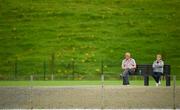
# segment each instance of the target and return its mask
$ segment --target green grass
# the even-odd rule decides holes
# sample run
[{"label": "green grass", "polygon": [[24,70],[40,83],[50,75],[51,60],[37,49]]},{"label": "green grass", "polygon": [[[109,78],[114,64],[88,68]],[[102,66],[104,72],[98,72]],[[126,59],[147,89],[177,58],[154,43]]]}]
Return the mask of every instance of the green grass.
[{"label": "green grass", "polygon": [[[14,77],[14,67],[15,59],[18,59],[17,73],[19,77],[24,75],[28,75],[32,74],[41,75],[43,74],[43,62],[46,61],[46,68],[47,74],[51,74],[53,70],[56,75],[65,75],[71,73],[69,65],[73,59],[75,62],[75,69],[76,73],[93,77],[95,77],[99,74],[100,62],[103,58],[105,64],[107,67],[105,71],[108,71],[116,73],[120,71],[119,64],[123,58],[123,54],[127,51],[130,51],[138,64],[144,64],[142,63],[151,64],[155,59],[155,55],[158,53],[162,53],[164,59],[166,64],[170,64],[172,67],[172,74],[180,74],[180,47],[179,43],[180,37],[180,16],[179,12],[180,8],[180,0],[32,0],[0,0],[0,79],[7,79],[7,77]],[[52,62],[56,63],[55,66],[52,70]],[[55,57],[53,61],[51,59],[53,52]]]},{"label": "green grass", "polygon": [[[100,85],[103,83],[100,81],[0,81],[0,86],[75,86],[90,85]],[[122,81],[115,80],[111,80],[109,81],[104,81],[104,84],[107,85],[122,85]],[[134,81],[130,81],[130,84],[136,86],[134,85],[139,86],[143,86],[143,80],[138,80]],[[150,79],[149,85],[151,86],[155,86],[155,82],[151,80]],[[180,86],[180,80],[177,80],[176,83],[176,85]],[[165,81],[162,81],[162,85],[165,86]],[[173,82],[170,83],[173,85]]]}]

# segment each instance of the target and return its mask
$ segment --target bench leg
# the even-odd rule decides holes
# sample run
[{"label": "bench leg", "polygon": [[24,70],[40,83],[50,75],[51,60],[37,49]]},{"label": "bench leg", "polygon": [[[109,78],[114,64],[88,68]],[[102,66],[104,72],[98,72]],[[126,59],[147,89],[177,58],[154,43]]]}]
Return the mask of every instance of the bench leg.
[{"label": "bench leg", "polygon": [[165,78],[166,76],[166,86],[170,86],[171,85],[170,80],[170,75],[166,75]]},{"label": "bench leg", "polygon": [[144,76],[144,86],[149,86],[149,76],[145,75]]}]

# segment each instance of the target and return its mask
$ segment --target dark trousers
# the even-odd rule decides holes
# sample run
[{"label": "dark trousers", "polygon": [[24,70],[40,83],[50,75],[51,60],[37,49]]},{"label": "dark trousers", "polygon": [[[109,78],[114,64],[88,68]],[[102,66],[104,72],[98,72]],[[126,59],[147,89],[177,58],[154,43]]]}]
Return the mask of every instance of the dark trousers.
[{"label": "dark trousers", "polygon": [[159,82],[161,79],[161,74],[163,73],[159,72],[153,72],[152,76],[156,82],[156,83],[160,83]]},{"label": "dark trousers", "polygon": [[135,72],[134,69],[128,69],[124,70],[124,71],[122,75],[123,79],[123,85],[129,85],[129,74],[131,74]]}]

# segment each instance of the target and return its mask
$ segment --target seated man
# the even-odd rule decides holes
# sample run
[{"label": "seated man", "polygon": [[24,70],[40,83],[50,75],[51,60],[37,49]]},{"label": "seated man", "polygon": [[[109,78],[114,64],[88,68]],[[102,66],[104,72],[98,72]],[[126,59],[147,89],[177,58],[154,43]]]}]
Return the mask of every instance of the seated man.
[{"label": "seated man", "polygon": [[122,75],[123,79],[123,85],[129,85],[129,78],[128,80],[129,74],[133,74],[135,71],[136,67],[136,63],[134,59],[132,57],[131,59],[131,54],[128,52],[125,53],[125,58],[122,62],[122,69],[124,70]]}]

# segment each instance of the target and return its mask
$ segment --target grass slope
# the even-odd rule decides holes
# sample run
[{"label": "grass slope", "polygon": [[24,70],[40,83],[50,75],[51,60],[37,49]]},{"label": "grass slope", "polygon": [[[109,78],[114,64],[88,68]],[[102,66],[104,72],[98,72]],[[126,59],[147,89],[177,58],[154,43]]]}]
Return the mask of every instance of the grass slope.
[{"label": "grass slope", "polygon": [[[115,72],[111,74],[119,73],[119,62],[122,60],[124,52],[129,51],[132,53],[138,64],[146,63],[147,64],[152,64],[156,53],[162,53],[163,56],[166,63],[172,65],[172,74],[178,74],[180,71],[180,44],[179,46],[180,15],[178,10],[180,10],[180,4],[179,0],[32,0],[0,0],[0,76],[2,80],[6,76],[12,76],[14,73],[14,64],[16,57],[18,60],[18,66],[17,70],[19,76],[34,74],[39,75],[43,73],[43,62],[46,60],[47,74],[51,74],[52,70],[51,66],[51,55],[54,54],[55,64],[54,70],[56,75],[65,75],[71,73],[68,66],[70,61],[74,60],[76,65],[75,69],[76,73],[88,75],[91,77],[96,77],[99,73],[100,62],[103,58],[106,67],[106,71]],[[115,68],[112,64],[117,65]]]}]

